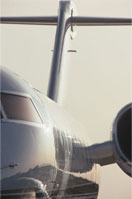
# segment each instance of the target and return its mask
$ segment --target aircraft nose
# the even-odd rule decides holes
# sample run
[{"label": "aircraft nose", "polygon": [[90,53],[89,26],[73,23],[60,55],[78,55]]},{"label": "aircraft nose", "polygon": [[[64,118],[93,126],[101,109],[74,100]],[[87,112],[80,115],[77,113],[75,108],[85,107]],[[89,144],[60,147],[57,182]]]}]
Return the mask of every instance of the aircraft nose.
[{"label": "aircraft nose", "polygon": [[54,151],[54,141],[52,133],[49,130],[42,126],[36,126],[13,123],[2,122],[1,129],[1,178],[3,179],[14,175],[20,172],[23,173],[28,171],[28,170],[40,165],[45,164],[50,164],[52,163],[54,158],[51,154],[55,154]]}]

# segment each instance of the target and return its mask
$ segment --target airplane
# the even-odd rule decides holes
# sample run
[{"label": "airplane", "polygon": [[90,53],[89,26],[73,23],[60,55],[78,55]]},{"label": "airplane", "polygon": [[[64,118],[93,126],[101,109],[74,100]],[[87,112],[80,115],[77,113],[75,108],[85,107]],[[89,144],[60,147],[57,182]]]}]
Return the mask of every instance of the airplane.
[{"label": "airplane", "polygon": [[10,24],[22,24],[57,25],[55,44],[53,52],[53,57],[47,97],[43,97],[38,91],[34,89],[20,77],[7,69],[8,68],[1,67],[1,154],[1,198],[77,198],[97,198],[99,190],[98,174],[100,166],[108,165],[116,162],[124,172],[131,177],[132,176],[131,143],[131,115],[132,103],[128,104],[121,109],[115,118],[112,130],[112,139],[103,143],[91,144],[88,138],[86,141],[83,135],[87,131],[86,128],[69,115],[59,104],[60,86],[62,70],[62,59],[65,46],[65,38],[67,30],[70,29],[72,38],[74,35],[74,26],[92,25],[132,25],[131,19],[101,18],[82,17],[74,16],[74,9],[72,1],[60,1],[58,17],[54,16],[50,17],[1,17],[1,23]]}]

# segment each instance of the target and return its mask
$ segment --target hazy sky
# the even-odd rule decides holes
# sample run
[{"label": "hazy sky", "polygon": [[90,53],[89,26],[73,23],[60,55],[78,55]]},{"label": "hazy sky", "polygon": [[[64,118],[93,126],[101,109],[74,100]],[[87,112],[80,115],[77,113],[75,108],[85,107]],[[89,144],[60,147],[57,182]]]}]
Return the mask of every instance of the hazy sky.
[{"label": "hazy sky", "polygon": [[[131,27],[82,27],[76,28],[77,34],[71,44],[70,49],[76,49],[77,53],[68,54],[67,72],[68,78],[66,83],[67,87],[67,91],[65,90],[66,97],[64,103],[64,107],[75,117],[87,126],[88,130],[88,135],[93,142],[100,142],[109,139],[113,120],[120,108],[131,101],[131,62],[131,47],[132,43],[131,38]],[[14,25],[2,25],[1,38],[2,47],[1,48],[1,64],[11,69],[20,75],[34,86],[46,94],[52,56],[52,50],[54,45],[55,27]],[[78,15],[93,16],[122,17],[131,17],[131,0],[91,0],[74,0],[77,7]],[[99,199],[131,199],[131,180],[115,165],[102,168],[101,188],[99,196]],[[10,15],[28,16],[35,15],[41,16],[44,15],[56,15],[58,8],[58,0],[1,0],[1,11],[3,16]]]}]

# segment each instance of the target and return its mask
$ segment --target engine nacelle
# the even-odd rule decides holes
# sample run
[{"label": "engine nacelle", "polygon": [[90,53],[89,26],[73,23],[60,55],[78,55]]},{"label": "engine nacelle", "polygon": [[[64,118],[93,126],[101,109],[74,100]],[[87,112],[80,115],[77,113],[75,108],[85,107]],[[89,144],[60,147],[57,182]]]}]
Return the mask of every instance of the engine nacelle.
[{"label": "engine nacelle", "polygon": [[121,109],[114,121],[113,126],[112,134],[114,151],[114,158],[117,163],[124,172],[130,176],[132,176],[132,154],[131,137],[132,131],[131,127],[132,119],[131,115],[132,113],[132,104],[128,104],[128,105]]},{"label": "engine nacelle", "polygon": [[130,176],[132,176],[132,168],[131,147],[131,133],[132,135],[131,127],[131,123],[132,121],[131,116],[132,108],[132,104],[129,104],[120,110],[115,119],[113,124],[112,133],[112,139],[108,141],[101,143],[94,144],[89,146],[86,146],[78,140],[73,138],[70,136],[63,134],[55,129],[55,136],[56,154],[56,158],[58,165],[59,168],[67,170],[73,172],[78,172],[82,173],[88,171],[89,171],[93,168],[94,164],[98,164],[102,166],[108,165],[110,164],[117,163],[124,172]]},{"label": "engine nacelle", "polygon": [[90,146],[85,147],[81,146],[73,145],[72,161],[72,165],[78,165],[73,163],[75,162],[76,163],[79,158],[79,157],[83,156],[84,158],[80,168],[78,166],[78,172],[82,172],[88,170],[94,163],[103,166],[115,163],[117,163],[124,172],[130,176],[132,176],[132,159],[131,136],[132,132],[131,127],[132,119],[131,115],[132,111],[132,104],[129,104],[120,110],[115,119],[113,124],[112,133],[112,139],[103,143],[94,144]]},{"label": "engine nacelle", "polygon": [[112,133],[112,139],[109,141],[103,143],[91,145],[92,146],[87,147],[87,154],[90,154],[91,157],[87,156],[87,158],[88,160],[101,165],[101,166],[108,165],[113,163],[117,163],[124,172],[130,176],[132,176],[132,157],[131,138],[132,131],[131,127],[132,119],[131,115],[132,111],[132,104],[129,104],[120,110],[115,119],[113,124]]}]

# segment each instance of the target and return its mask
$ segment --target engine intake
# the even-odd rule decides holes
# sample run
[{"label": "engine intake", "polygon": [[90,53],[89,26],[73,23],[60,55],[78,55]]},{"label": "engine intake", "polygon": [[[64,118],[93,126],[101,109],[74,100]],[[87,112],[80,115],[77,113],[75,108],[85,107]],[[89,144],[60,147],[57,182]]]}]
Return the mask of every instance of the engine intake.
[{"label": "engine intake", "polygon": [[90,159],[95,163],[102,165],[100,166],[108,165],[113,163],[117,163],[119,166],[124,172],[130,176],[132,176],[132,157],[131,138],[132,131],[131,127],[132,119],[131,113],[132,115],[132,104],[129,104],[120,110],[115,119],[113,124],[112,133],[112,140],[103,143],[91,145],[92,146],[87,147],[87,151],[90,151],[91,157]]},{"label": "engine intake", "polygon": [[132,104],[128,104],[128,105],[121,109],[121,110],[118,114],[113,124],[113,129],[112,134],[114,146],[114,156],[117,163],[125,173],[126,173],[130,176],[132,176],[132,155],[131,140],[132,128],[131,130],[132,116],[131,118],[132,110]]},{"label": "engine intake", "polygon": [[121,109],[117,115],[114,121],[112,131],[112,139],[103,143],[100,143],[94,144],[90,146],[84,147],[86,146],[79,146],[73,145],[72,161],[72,165],[74,165],[79,158],[80,157],[85,157],[83,160],[80,168],[78,168],[78,172],[83,172],[87,170],[88,171],[91,165],[95,164],[93,163],[99,164],[102,166],[108,165],[110,164],[117,163],[124,172],[130,176],[132,176],[132,168],[131,139],[132,129],[131,131],[132,116],[131,118],[132,108],[132,104],[128,104],[128,105]]}]

